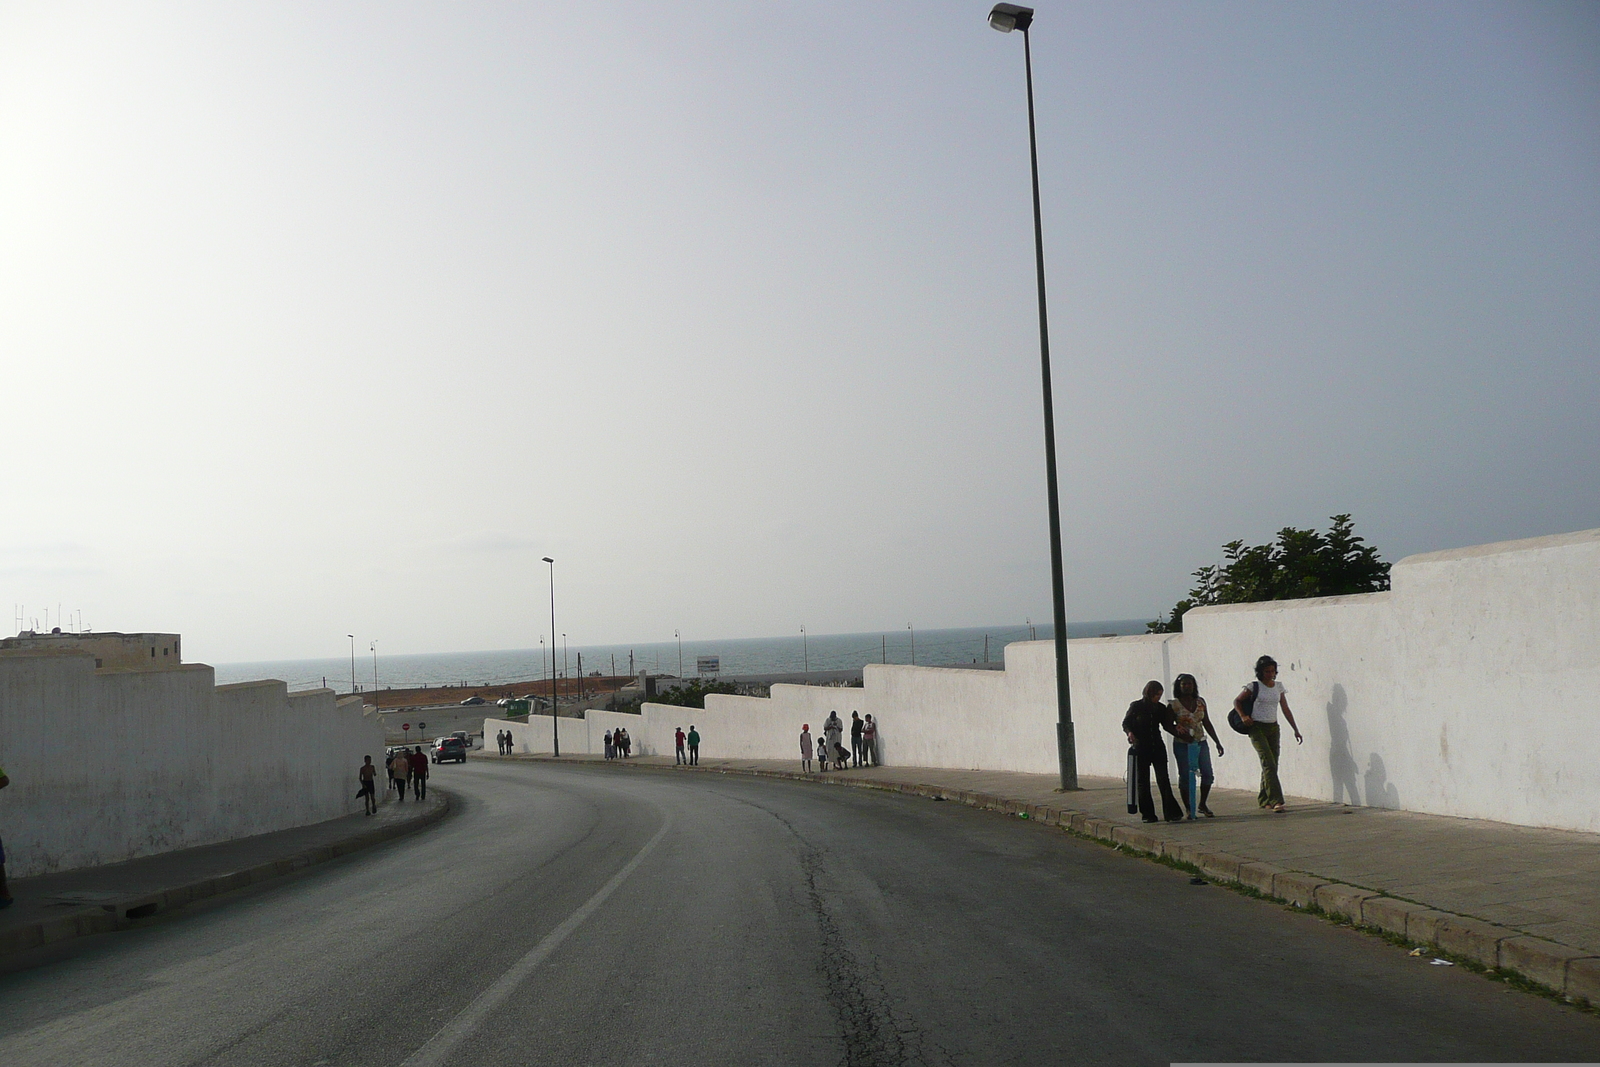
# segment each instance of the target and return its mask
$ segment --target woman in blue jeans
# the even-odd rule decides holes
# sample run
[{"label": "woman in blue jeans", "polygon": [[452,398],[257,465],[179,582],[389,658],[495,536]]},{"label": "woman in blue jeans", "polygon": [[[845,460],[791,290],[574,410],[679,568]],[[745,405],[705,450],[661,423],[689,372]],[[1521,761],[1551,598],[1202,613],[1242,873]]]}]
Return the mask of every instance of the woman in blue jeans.
[{"label": "woman in blue jeans", "polygon": [[[1207,735],[1216,743],[1218,757],[1224,756],[1224,748],[1208,717],[1206,702],[1199,695],[1197,682],[1193,675],[1185,673],[1177,676],[1173,686],[1174,698],[1168,703],[1176,719],[1177,731],[1174,736],[1173,749],[1179,773],[1180,793],[1191,821],[1202,815],[1214,817],[1206,802],[1214,780]],[[1195,788],[1197,771],[1199,776],[1199,794],[1197,800]]]}]

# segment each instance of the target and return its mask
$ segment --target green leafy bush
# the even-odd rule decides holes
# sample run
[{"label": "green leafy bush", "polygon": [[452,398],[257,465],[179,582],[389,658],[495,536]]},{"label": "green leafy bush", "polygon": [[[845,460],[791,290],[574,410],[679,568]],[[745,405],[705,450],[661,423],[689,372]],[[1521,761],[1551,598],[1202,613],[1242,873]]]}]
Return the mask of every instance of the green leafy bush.
[{"label": "green leafy bush", "polygon": [[1380,560],[1375,549],[1354,533],[1350,514],[1333,515],[1328,533],[1286,527],[1279,531],[1276,542],[1247,548],[1240,539],[1224,545],[1224,563],[1201,567],[1193,573],[1196,583],[1186,598],[1179,601],[1167,616],[1148,623],[1150,633],[1181,633],[1183,615],[1193,607],[1364,593],[1389,589],[1390,564]]}]

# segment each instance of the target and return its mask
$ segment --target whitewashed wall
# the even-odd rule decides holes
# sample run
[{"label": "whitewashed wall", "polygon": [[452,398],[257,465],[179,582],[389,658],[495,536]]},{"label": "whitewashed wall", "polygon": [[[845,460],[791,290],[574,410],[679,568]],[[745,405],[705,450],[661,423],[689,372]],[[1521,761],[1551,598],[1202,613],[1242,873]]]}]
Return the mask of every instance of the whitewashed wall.
[{"label": "whitewashed wall", "polygon": [[35,655],[0,652],[0,763],[12,781],[0,794],[0,833],[7,853],[7,875],[17,877],[107,863],[312,823],[359,811],[356,773],[364,755],[383,761],[383,729],[357,698],[340,701],[328,690],[290,695],[282,681],[265,681],[215,687],[213,669],[203,664],[156,672],[94,672],[93,657],[80,654]]},{"label": "whitewashed wall", "polygon": [[[1170,686],[1177,673],[1193,673],[1211,705],[1227,756],[1213,760],[1221,786],[1255,790],[1260,770],[1246,738],[1227,731],[1225,713],[1262,652],[1276,657],[1306,744],[1296,747],[1286,725],[1282,775],[1286,792],[1317,798],[1548,827],[1600,831],[1600,762],[1592,751],[1600,710],[1600,529],[1410,557],[1393,566],[1391,592],[1198,609],[1185,616],[1185,633],[1071,641],[1069,654],[1080,773],[1121,777],[1127,750],[1120,717],[1148,679]],[[1026,641],[1006,647],[1004,672],[867,664],[864,690],[775,685],[770,699],[711,696],[704,711],[647,704],[641,716],[600,713],[562,726],[564,750],[598,752],[604,730],[616,722],[628,724],[638,753],[671,752],[671,729],[694,722],[703,736],[701,755],[729,758],[798,758],[797,736],[802,722],[817,730],[827,711],[874,713],[886,764],[1056,773],[1053,644]],[[526,751],[549,752],[549,718],[531,728],[510,724]],[[486,737],[508,724],[487,720]]]}]

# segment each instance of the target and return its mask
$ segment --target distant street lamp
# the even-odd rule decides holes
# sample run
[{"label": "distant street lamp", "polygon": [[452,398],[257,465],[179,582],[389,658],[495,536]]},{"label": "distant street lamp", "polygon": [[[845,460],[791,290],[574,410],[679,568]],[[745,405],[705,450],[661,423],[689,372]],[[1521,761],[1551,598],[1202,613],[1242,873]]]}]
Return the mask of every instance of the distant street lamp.
[{"label": "distant street lamp", "polygon": [[1023,31],[1024,44],[1036,257],[1036,266],[1051,559],[1058,708],[1058,756],[1062,790],[1078,790],[1074,729],[1071,714],[1067,640],[1052,391],[1047,320],[1046,293],[1031,56],[1030,28],[1034,17],[1033,9],[1000,2],[990,11],[989,25],[1000,32]]},{"label": "distant street lamp", "polygon": [[553,558],[544,556],[543,561],[549,565],[550,583],[550,604],[552,629],[551,652],[551,699],[553,742],[553,755],[559,758],[558,696],[555,669],[555,651],[554,646],[555,618],[553,574]]},{"label": "distant street lamp", "polygon": [[803,647],[804,665],[805,673],[809,674],[808,638],[805,627],[803,624],[800,628],[803,640]]},{"label": "distant street lamp", "polygon": [[683,663],[682,644],[680,631],[675,629],[674,634],[678,644],[678,676],[681,680],[683,676]]},{"label": "distant street lamp", "polygon": [[354,694],[356,690],[355,648],[353,634],[346,635],[350,639],[351,661],[351,693]]},{"label": "distant street lamp", "polygon": [[374,640],[371,645],[371,649],[373,656],[373,689],[375,693],[378,688],[378,673],[377,662],[376,643]]}]

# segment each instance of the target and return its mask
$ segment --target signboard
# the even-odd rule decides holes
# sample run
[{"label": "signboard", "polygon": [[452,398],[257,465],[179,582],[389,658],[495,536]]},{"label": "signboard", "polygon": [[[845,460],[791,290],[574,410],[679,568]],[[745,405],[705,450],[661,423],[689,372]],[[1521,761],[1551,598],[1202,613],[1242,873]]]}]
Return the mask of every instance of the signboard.
[{"label": "signboard", "polygon": [[703,655],[697,657],[697,672],[701,675],[720,673],[720,657],[716,655]]}]

